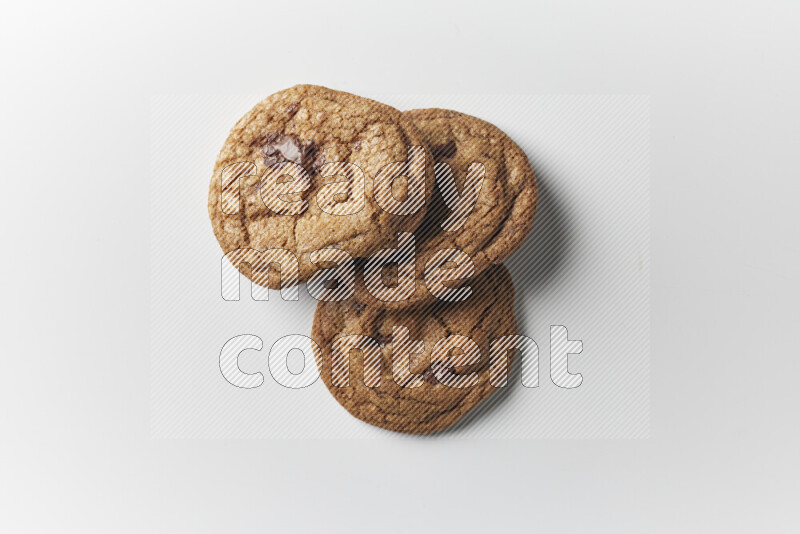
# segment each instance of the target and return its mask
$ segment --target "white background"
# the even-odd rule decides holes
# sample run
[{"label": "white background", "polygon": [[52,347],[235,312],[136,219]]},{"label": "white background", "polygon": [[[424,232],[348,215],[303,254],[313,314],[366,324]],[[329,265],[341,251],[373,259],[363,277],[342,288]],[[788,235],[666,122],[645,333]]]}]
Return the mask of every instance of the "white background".
[{"label": "white background", "polygon": [[[71,532],[356,531],[543,529],[585,532],[786,532],[798,529],[797,349],[793,337],[800,319],[796,156],[798,141],[798,8],[791,2],[540,2],[525,8],[505,2],[391,3],[254,2],[250,4],[163,1],[114,6],[106,2],[14,3],[4,7],[0,28],[4,240],[2,321],[4,366],[0,386],[0,531]],[[408,441],[151,440],[149,419],[148,260],[149,101],[154,93],[254,93],[299,82],[317,83],[362,93],[650,94],[652,114],[651,439],[625,441]]]}]

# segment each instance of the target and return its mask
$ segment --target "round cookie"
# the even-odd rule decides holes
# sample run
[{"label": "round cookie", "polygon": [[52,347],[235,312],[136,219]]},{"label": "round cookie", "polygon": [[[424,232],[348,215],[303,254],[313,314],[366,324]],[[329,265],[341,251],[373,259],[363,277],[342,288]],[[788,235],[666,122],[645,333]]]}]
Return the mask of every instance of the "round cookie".
[{"label": "round cookie", "polygon": [[[219,153],[210,186],[208,208],[214,232],[225,254],[241,248],[273,252],[257,261],[245,254],[231,259],[242,272],[261,285],[273,288],[290,285],[284,276],[280,285],[271,264],[288,257],[284,250],[296,256],[299,263],[296,282],[301,283],[322,267],[309,257],[312,252],[326,248],[338,248],[357,258],[366,256],[393,238],[398,231],[412,231],[420,224],[433,188],[433,169],[429,152],[419,131],[410,119],[394,108],[362,97],[313,85],[299,85],[271,95],[259,103],[236,123]],[[425,205],[413,213],[393,214],[381,208],[376,201],[375,177],[379,173],[408,160],[424,187]],[[401,200],[411,194],[408,181],[398,180],[400,191],[391,190],[393,198]],[[353,164],[363,171],[364,181],[346,179],[358,176],[343,166],[335,169],[334,162]],[[293,176],[274,169],[294,168],[288,162],[300,165],[306,172],[305,176],[297,170]],[[410,147],[419,147],[414,158],[408,156]],[[282,275],[292,271],[281,264]]]},{"label": "round cookie", "polygon": [[[436,191],[431,200],[431,205],[421,225],[414,233],[416,253],[415,286],[412,297],[397,301],[378,300],[365,286],[363,268],[359,271],[356,286],[356,299],[363,303],[389,309],[400,309],[435,300],[425,282],[425,268],[432,257],[445,258],[441,250],[458,249],[471,259],[474,265],[473,279],[491,265],[501,263],[520,247],[532,227],[537,200],[537,185],[532,168],[523,150],[497,127],[483,120],[455,111],[440,109],[420,109],[404,112],[405,116],[413,121],[423,134],[436,162]],[[447,167],[441,164],[449,164],[450,174],[460,195],[480,184],[480,188],[471,210],[456,213],[444,202],[447,197],[454,204],[455,196],[447,189],[445,181]],[[450,282],[446,287],[458,287],[464,280]],[[469,171],[471,164],[480,164]],[[470,189],[465,187],[469,179]]]},{"label": "round cookie", "polygon": [[[428,306],[398,310],[385,310],[364,305],[354,300],[335,302],[320,301],[313,322],[312,338],[318,344],[316,358],[324,382],[336,400],[353,416],[370,424],[393,431],[420,434],[440,431],[450,426],[495,391],[499,373],[488,364],[491,340],[517,333],[512,279],[503,264],[489,268],[473,281],[474,293],[467,301],[454,303],[436,302]],[[461,337],[459,349],[452,350],[436,344],[445,338],[454,339],[464,336],[474,340],[475,346]],[[425,348],[418,355],[410,353],[421,348],[412,346],[422,340]],[[395,327],[408,328],[406,338]],[[397,367],[393,370],[393,358],[397,358]],[[405,361],[402,354],[410,354]]]}]

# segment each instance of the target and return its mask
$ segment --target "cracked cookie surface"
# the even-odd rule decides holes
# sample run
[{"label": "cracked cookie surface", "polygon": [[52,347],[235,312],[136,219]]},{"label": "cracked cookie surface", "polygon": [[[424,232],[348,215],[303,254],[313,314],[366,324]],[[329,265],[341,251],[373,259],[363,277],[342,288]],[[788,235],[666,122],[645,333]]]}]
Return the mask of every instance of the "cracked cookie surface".
[{"label": "cracked cookie surface", "polygon": [[[473,294],[467,301],[455,303],[437,302],[429,306],[400,310],[387,310],[364,305],[354,300],[338,302],[319,302],[311,336],[320,348],[315,355],[324,382],[333,396],[351,415],[370,424],[393,431],[418,434],[440,431],[452,425],[497,389],[490,380],[489,350],[491,340],[517,333],[514,305],[514,291],[510,275],[503,264],[489,267],[473,281]],[[393,359],[399,343],[409,341],[394,338],[396,327],[407,327],[411,342],[424,341],[424,351],[412,355],[397,368],[409,372],[394,374]],[[479,349],[479,354],[469,350],[466,345],[452,351],[435,350],[437,343],[451,335],[470,337]],[[358,341],[356,335],[370,336],[375,343]],[[335,362],[334,348],[338,342],[342,348]],[[418,387],[404,387],[400,384],[413,385],[414,381]],[[452,386],[467,383],[466,388]],[[370,366],[377,361],[381,362],[379,366]],[[465,357],[470,352],[472,359]],[[379,386],[374,382],[379,377]]]},{"label": "cracked cookie surface", "polygon": [[[321,267],[311,261],[309,253],[328,247],[343,249],[355,258],[364,257],[391,240],[397,231],[413,231],[421,221],[433,188],[433,170],[430,156],[419,131],[409,118],[389,106],[351,94],[311,85],[299,85],[271,95],[258,104],[236,123],[220,151],[210,185],[208,207],[214,233],[225,253],[238,249],[284,249],[294,254],[299,260],[299,282],[304,282]],[[424,146],[425,160],[426,203],[415,214],[395,215],[383,210],[375,201],[373,189],[375,175],[389,163],[406,161],[411,146]],[[364,173],[363,207],[356,213],[348,215],[333,214],[322,209],[317,201],[317,194],[327,184],[344,181],[342,175],[319,176],[323,165],[333,162],[347,162],[358,166]],[[273,206],[294,205],[296,212],[281,214],[265,205],[262,179],[272,165],[294,162],[307,170],[307,190],[296,192],[305,181],[296,176],[297,185],[285,186],[286,179],[280,178],[272,185],[283,189],[273,194]],[[275,272],[258,277],[259,283],[274,288],[279,287]],[[345,201],[360,193],[351,188],[333,199]],[[252,278],[251,266],[239,264],[240,271]],[[269,264],[257,267],[268,272]],[[223,179],[223,171],[231,173]]]},{"label": "cracked cookie surface", "polygon": [[[436,189],[431,200],[431,204],[421,225],[415,232],[416,262],[414,269],[416,274],[415,290],[411,298],[399,301],[385,302],[374,297],[364,285],[363,271],[359,271],[356,288],[356,298],[363,303],[389,309],[399,309],[433,301],[435,297],[429,291],[424,281],[424,269],[429,259],[441,249],[459,249],[470,257],[476,268],[472,280],[491,265],[501,263],[521,246],[532,227],[537,203],[537,187],[533,170],[525,154],[519,146],[497,127],[485,121],[460,112],[442,109],[420,109],[404,112],[405,116],[412,120],[423,134],[438,167],[443,163],[449,164],[459,194],[464,194],[468,167],[475,162],[483,165],[485,173],[475,204],[460,228],[450,231],[443,229],[443,225],[452,211],[445,203],[438,169]],[[457,287],[460,282],[452,282],[447,287]]]}]

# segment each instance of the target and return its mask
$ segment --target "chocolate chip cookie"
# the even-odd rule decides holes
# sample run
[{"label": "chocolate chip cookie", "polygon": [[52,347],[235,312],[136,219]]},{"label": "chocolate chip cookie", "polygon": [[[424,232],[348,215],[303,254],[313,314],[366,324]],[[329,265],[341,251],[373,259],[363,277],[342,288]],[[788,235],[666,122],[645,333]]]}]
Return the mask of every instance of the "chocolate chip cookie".
[{"label": "chocolate chip cookie", "polygon": [[[433,188],[432,161],[422,135],[410,119],[394,108],[362,97],[313,85],[299,85],[271,95],[257,105],[235,124],[217,158],[210,186],[208,208],[214,232],[224,252],[254,250],[266,254],[257,261],[245,254],[231,259],[242,272],[261,285],[273,288],[287,285],[287,272],[294,276],[293,283],[305,282],[320,266],[311,254],[320,249],[340,249],[355,258],[364,257],[392,239],[398,231],[414,231],[422,220]],[[276,271],[270,267],[279,262],[283,280],[279,285]],[[386,184],[387,179],[397,175],[404,177]],[[298,262],[293,269],[291,255],[296,256]]]},{"label": "chocolate chip cookie", "polygon": [[[520,247],[532,227],[537,200],[536,182],[532,168],[523,150],[497,127],[485,121],[459,112],[441,109],[420,109],[404,112],[422,132],[436,162],[436,190],[424,221],[414,234],[416,251],[415,272],[415,287],[410,297],[402,300],[384,300],[364,278],[364,269],[359,272],[356,287],[356,298],[363,303],[389,309],[399,309],[431,301],[449,294],[449,298],[463,298],[465,294],[447,290],[458,287],[465,279],[477,276],[491,265],[500,263]],[[455,268],[447,277],[455,279],[443,285],[436,282],[437,266]],[[468,267],[467,256],[474,266],[474,272]],[[424,282],[428,266],[428,285]],[[443,276],[446,271],[438,270],[438,276]],[[393,282],[397,283],[396,270]]]},{"label": "chocolate chip cookie", "polygon": [[323,381],[336,399],[350,414],[372,425],[404,433],[430,433],[448,428],[503,384],[497,378],[507,372],[511,355],[509,350],[490,366],[490,342],[517,333],[514,306],[514,291],[510,275],[502,264],[488,268],[472,282],[474,291],[470,298],[462,302],[436,302],[428,306],[398,310],[379,309],[355,301],[319,302],[315,315],[312,336],[318,346],[316,357]]}]

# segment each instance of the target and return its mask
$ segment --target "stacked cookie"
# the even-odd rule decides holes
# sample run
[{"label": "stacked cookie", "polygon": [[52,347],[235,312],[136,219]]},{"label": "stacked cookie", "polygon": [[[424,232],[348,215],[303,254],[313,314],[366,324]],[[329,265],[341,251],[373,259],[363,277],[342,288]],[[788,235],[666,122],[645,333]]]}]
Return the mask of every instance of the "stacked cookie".
[{"label": "stacked cookie", "polygon": [[502,262],[520,246],[532,227],[537,195],[535,179],[526,155],[512,140],[492,124],[459,112],[437,109],[401,111],[371,100],[317,86],[297,86],[268,96],[235,125],[216,162],[209,195],[209,212],[214,232],[229,260],[257,284],[275,289],[306,282],[311,295],[319,300],[311,335],[321,376],[333,396],[353,417],[389,430],[424,434],[446,429],[498,388],[497,366],[489,364],[491,342],[516,334],[512,281]]}]

